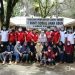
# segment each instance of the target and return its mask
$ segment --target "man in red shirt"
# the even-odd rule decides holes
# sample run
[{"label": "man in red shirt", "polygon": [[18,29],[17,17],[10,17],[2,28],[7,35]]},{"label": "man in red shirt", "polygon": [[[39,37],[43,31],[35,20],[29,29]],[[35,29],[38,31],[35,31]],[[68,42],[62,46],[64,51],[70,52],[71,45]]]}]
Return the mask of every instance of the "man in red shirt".
[{"label": "man in red shirt", "polygon": [[9,31],[9,37],[8,38],[9,42],[11,42],[14,46],[16,43],[16,34],[14,29],[12,29],[10,33]]},{"label": "man in red shirt", "polygon": [[22,30],[22,28],[19,28],[17,33],[16,34],[17,42],[18,40],[21,44],[22,46],[25,40],[25,34]]},{"label": "man in red shirt", "polygon": [[60,34],[56,26],[54,29],[53,35],[52,33],[53,37],[52,41],[54,44],[58,44],[60,39]]},{"label": "man in red shirt", "polygon": [[31,43],[31,40],[32,30],[28,29],[29,30],[25,31],[25,43],[26,41],[29,47]]},{"label": "man in red shirt", "polygon": [[35,29],[32,31],[31,39],[32,43],[33,41],[35,45],[36,44],[38,40],[38,34]]},{"label": "man in red shirt", "polygon": [[49,45],[51,46],[52,44],[52,35],[53,31],[51,30],[52,31],[48,30],[46,33],[47,40]]}]

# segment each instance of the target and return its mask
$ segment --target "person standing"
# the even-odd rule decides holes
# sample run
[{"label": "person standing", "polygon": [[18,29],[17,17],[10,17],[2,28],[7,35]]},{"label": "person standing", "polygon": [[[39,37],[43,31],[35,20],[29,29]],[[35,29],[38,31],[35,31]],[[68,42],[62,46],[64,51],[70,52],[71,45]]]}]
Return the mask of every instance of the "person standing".
[{"label": "person standing", "polygon": [[57,28],[56,26],[54,29],[52,42],[54,43],[52,44],[58,44],[60,40],[60,33]]},{"label": "person standing", "polygon": [[16,41],[16,34],[14,29],[12,29],[9,34],[9,42],[11,42],[15,47]]},{"label": "person standing", "polygon": [[74,34],[71,29],[68,31],[67,37],[67,41],[70,41],[71,44],[74,45]]},{"label": "person standing", "polygon": [[34,42],[35,46],[38,40],[38,32],[37,34],[35,28],[32,32],[31,39],[32,42]]},{"label": "person standing", "polygon": [[25,42],[27,42],[27,45],[30,47],[32,36],[31,38],[32,34],[32,30],[28,29],[29,30],[25,31]]},{"label": "person standing", "polygon": [[60,40],[64,45],[65,43],[65,33],[64,28],[61,28],[60,33]]},{"label": "person standing", "polygon": [[64,47],[65,53],[65,61],[68,63],[72,63],[73,61],[73,53],[74,49],[73,46],[70,41],[67,41],[67,42]]},{"label": "person standing", "polygon": [[22,46],[25,40],[25,35],[22,29],[23,28],[19,28],[17,33],[16,34],[17,41],[19,41]]},{"label": "person standing", "polygon": [[47,40],[49,45],[52,46],[52,35],[53,31],[51,30],[52,31],[48,30],[46,33]]},{"label": "person standing", "polygon": [[39,36],[38,41],[42,43],[44,46],[44,42],[45,44],[47,42],[47,38],[45,33],[43,32],[45,31],[41,31],[40,35]]},{"label": "person standing", "polygon": [[0,33],[1,41],[1,43],[5,46],[9,45],[8,44],[8,35],[9,35],[8,31],[4,25]]}]

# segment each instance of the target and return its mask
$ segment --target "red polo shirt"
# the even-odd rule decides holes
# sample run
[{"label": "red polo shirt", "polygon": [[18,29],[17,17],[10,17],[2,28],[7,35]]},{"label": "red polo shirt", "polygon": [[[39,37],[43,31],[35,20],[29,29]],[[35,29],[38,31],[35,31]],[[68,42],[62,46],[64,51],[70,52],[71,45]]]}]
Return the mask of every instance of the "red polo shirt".
[{"label": "red polo shirt", "polygon": [[60,39],[60,33],[58,31],[54,31],[53,34],[53,39],[52,40],[54,44],[58,44],[58,43]]},{"label": "red polo shirt", "polygon": [[35,44],[38,40],[38,34],[36,33],[32,33],[31,38],[31,39]]},{"label": "red polo shirt", "polygon": [[16,33],[14,32],[10,32],[9,35],[9,42],[13,43],[16,42]]},{"label": "red polo shirt", "polygon": [[31,42],[31,38],[32,32],[25,32],[26,38],[26,42]]},{"label": "red polo shirt", "polygon": [[46,32],[47,41],[49,42],[52,41],[52,32]]},{"label": "red polo shirt", "polygon": [[19,42],[21,43],[25,41],[25,35],[23,31],[19,32],[17,32],[16,35],[17,41],[21,41]]}]

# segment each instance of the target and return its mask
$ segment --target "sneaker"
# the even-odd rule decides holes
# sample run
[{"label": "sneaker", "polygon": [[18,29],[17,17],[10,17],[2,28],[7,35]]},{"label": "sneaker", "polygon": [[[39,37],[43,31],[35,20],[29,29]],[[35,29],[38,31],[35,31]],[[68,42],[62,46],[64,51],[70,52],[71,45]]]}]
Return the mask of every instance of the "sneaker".
[{"label": "sneaker", "polygon": [[15,66],[17,63],[19,62],[15,62]]},{"label": "sneaker", "polygon": [[11,65],[12,63],[10,60],[9,64]]},{"label": "sneaker", "polygon": [[4,60],[2,64],[3,64],[4,66],[5,62]]}]

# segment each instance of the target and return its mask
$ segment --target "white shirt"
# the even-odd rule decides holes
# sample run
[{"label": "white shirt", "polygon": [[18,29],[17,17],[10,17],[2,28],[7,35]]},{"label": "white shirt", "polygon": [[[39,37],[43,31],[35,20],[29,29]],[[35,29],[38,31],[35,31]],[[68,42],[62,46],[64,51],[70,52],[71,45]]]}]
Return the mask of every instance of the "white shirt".
[{"label": "white shirt", "polygon": [[4,31],[2,30],[0,34],[1,36],[1,41],[3,42],[7,42],[8,40],[8,31]]},{"label": "white shirt", "polygon": [[73,34],[68,34],[67,38],[68,42],[69,40],[71,44],[74,44],[74,34],[72,33]]},{"label": "white shirt", "polygon": [[40,42],[47,42],[47,38],[45,33],[42,37],[41,33],[38,40]]},{"label": "white shirt", "polygon": [[65,32],[64,31],[60,31],[60,37],[61,35],[60,40],[61,41],[64,43],[65,43]]}]

